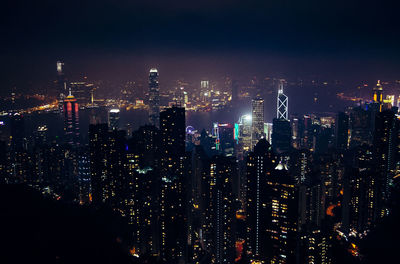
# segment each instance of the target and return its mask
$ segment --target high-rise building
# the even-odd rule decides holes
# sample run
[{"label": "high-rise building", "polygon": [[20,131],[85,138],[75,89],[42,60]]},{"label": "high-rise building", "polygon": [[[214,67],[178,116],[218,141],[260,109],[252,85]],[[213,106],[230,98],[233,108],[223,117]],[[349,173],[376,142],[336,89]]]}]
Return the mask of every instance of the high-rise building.
[{"label": "high-rise building", "polygon": [[108,138],[109,134],[107,124],[93,124],[89,126],[89,140],[90,162],[92,193],[91,193],[93,204],[99,204],[108,202],[111,198],[114,191],[114,184],[110,174],[108,171],[108,163],[107,159],[108,147]]},{"label": "high-rise building", "polygon": [[70,145],[74,147],[75,147],[79,146],[80,142],[79,121],[79,107],[77,102],[75,98],[71,93],[71,90],[69,94],[64,100],[64,111],[63,109],[64,117],[64,124],[65,142]]},{"label": "high-rise building", "polygon": [[230,157],[225,157],[217,155],[213,157],[210,163],[210,187],[209,191],[210,199],[208,220],[209,224],[208,234],[209,242],[208,246],[211,251],[211,263],[224,263],[229,264],[234,263],[235,254],[234,249],[235,242],[234,237],[233,223],[235,214],[234,205],[234,198],[232,186],[236,171],[236,164],[234,158]]},{"label": "high-rise building", "polygon": [[56,65],[57,73],[57,79],[56,83],[57,87],[57,96],[61,96],[62,97],[66,95],[67,95],[66,82],[66,80],[64,70],[64,63],[60,61],[57,61]]},{"label": "high-rise building", "polygon": [[263,138],[255,147],[253,152],[248,155],[247,164],[247,203],[248,243],[248,250],[250,253],[250,259],[257,263],[294,263],[297,225],[297,203],[294,180],[289,175],[286,165],[279,162],[268,142]]},{"label": "high-rise building", "polygon": [[377,177],[376,168],[374,160],[374,155],[372,151],[372,147],[367,145],[363,145],[352,150],[352,162],[351,167],[347,167],[346,170],[344,185],[344,200],[345,204],[343,218],[343,227],[345,231],[353,229],[360,233],[362,233],[371,228],[380,215],[379,204],[379,198],[380,196],[378,192],[379,188],[379,177]]},{"label": "high-rise building", "polygon": [[185,118],[185,110],[184,108],[173,106],[175,107],[168,108],[160,113],[160,125],[161,147],[162,154],[161,155],[161,162],[162,176],[168,178],[175,178],[180,177],[181,171],[181,160],[185,155],[185,137],[186,133]]},{"label": "high-rise building", "polygon": [[206,101],[208,101],[212,94],[211,91],[210,87],[209,82],[208,80],[202,80],[200,83],[200,97],[203,102]]},{"label": "high-rise building", "polygon": [[252,116],[250,115],[244,115],[240,117],[239,121],[240,122],[235,124],[235,138],[237,138],[238,147],[237,151],[237,155],[242,159],[245,154],[246,153],[250,151],[252,146]]},{"label": "high-rise building", "polygon": [[85,81],[81,81],[79,82],[71,82],[69,83],[69,87],[72,91],[79,105],[87,105],[91,103],[92,103],[92,97],[94,88],[94,84],[90,83],[88,83]]},{"label": "high-rise building", "polygon": [[273,121],[272,142],[272,146],[275,153],[279,154],[284,153],[289,151],[291,147],[291,131],[290,122],[287,120],[283,118],[279,119],[274,118]]},{"label": "high-rise building", "polygon": [[349,138],[349,116],[342,112],[339,112],[336,119],[335,132],[336,148],[342,150],[343,150],[347,149]]},{"label": "high-rise building", "polygon": [[160,254],[160,233],[159,216],[160,212],[159,201],[160,185],[161,181],[158,168],[159,160],[159,130],[154,126],[146,125],[141,127],[133,133],[132,138],[129,140],[127,148],[127,165],[126,165],[128,177],[127,181],[128,195],[125,199],[125,209],[128,220],[128,224],[134,228],[133,240],[135,250],[139,255],[146,254],[156,255]]},{"label": "high-rise building", "polygon": [[380,80],[378,80],[376,85],[373,89],[373,102],[377,104],[379,104],[379,111],[382,111],[383,97],[383,88],[380,82]]},{"label": "high-rise building", "polygon": [[272,142],[272,138],[273,124],[271,123],[264,123],[264,131],[265,137],[270,144]]},{"label": "high-rise building", "polygon": [[10,120],[11,144],[11,150],[14,152],[20,152],[24,150],[25,148],[25,140],[26,142],[25,135],[25,123],[23,115],[19,114],[20,113],[16,113],[11,116]]},{"label": "high-rise building", "polygon": [[283,92],[283,80],[281,80],[279,84],[278,94],[277,99],[277,119],[283,119],[288,120],[288,98]]},{"label": "high-rise building", "polygon": [[191,155],[191,168],[188,183],[188,210],[189,212],[187,216],[188,229],[188,262],[193,263],[199,262],[203,258],[207,251],[207,245],[209,232],[206,232],[209,222],[206,214],[210,199],[209,190],[210,187],[209,182],[210,170],[209,160],[202,146],[196,145],[193,149]]},{"label": "high-rise building", "polygon": [[277,161],[270,144],[265,139],[261,139],[256,145],[253,152],[250,152],[247,158],[247,185],[247,200],[246,209],[247,217],[246,222],[248,223],[247,246],[252,259],[261,261],[265,261],[269,255],[270,249],[268,246],[269,236],[267,232],[267,220],[270,215],[270,209],[266,205],[271,203],[268,199],[268,195],[266,192],[265,184],[270,176]]},{"label": "high-rise building", "polygon": [[271,173],[268,178],[265,192],[267,193],[267,207],[270,207],[270,216],[267,221],[267,236],[270,240],[270,247],[269,263],[294,263],[295,261],[296,238],[297,230],[297,219],[298,215],[297,208],[297,203],[295,185],[293,180],[289,175],[286,165],[279,163]]},{"label": "high-rise building", "polygon": [[25,123],[23,115],[16,113],[11,116],[10,121],[11,128],[10,135],[11,141],[10,150],[11,172],[12,178],[10,178],[10,182],[14,182],[19,183],[26,182],[28,179],[28,174],[27,170],[28,160],[26,149],[25,127]]},{"label": "high-rise building", "polygon": [[376,163],[378,167],[379,179],[379,196],[381,199],[381,204],[380,209],[382,209],[381,216],[382,218],[387,213],[385,209],[389,200],[391,191],[390,188],[394,174],[395,163],[395,154],[398,141],[397,135],[399,128],[399,121],[392,110],[384,110],[376,115],[375,123],[374,140],[373,139],[374,152],[376,159]]},{"label": "high-rise building", "polygon": [[[160,113],[160,136],[161,142],[160,146],[161,154],[160,171],[161,181],[160,204],[160,230],[161,236],[160,240],[161,254],[162,259],[171,262],[177,262],[185,258],[186,243],[187,239],[185,230],[181,228],[185,226],[186,204],[186,198],[184,185],[185,161],[185,138],[186,134],[185,125],[185,109],[183,108],[174,106],[165,110]],[[178,232],[175,230],[182,230],[182,232]]]},{"label": "high-rise building", "polygon": [[79,197],[79,203],[82,204],[89,204],[92,202],[91,185],[90,163],[89,158],[89,153],[88,148],[83,148],[85,149],[80,150],[77,156],[78,165]]},{"label": "high-rise building", "polygon": [[367,109],[363,109],[360,105],[360,107],[354,107],[350,113],[350,148],[364,144],[372,144],[373,140],[374,121],[374,112],[371,108]]},{"label": "high-rise building", "polygon": [[119,109],[110,109],[108,113],[108,123],[110,130],[117,130],[119,129],[120,111]]},{"label": "high-rise building", "polygon": [[264,130],[264,99],[258,97],[252,100],[252,116],[251,121],[252,119],[252,148],[255,146],[260,139],[265,137]]},{"label": "high-rise building", "polygon": [[149,74],[149,120],[150,124],[155,126],[159,126],[160,103],[159,88],[159,77],[158,70],[155,68],[151,68]]}]

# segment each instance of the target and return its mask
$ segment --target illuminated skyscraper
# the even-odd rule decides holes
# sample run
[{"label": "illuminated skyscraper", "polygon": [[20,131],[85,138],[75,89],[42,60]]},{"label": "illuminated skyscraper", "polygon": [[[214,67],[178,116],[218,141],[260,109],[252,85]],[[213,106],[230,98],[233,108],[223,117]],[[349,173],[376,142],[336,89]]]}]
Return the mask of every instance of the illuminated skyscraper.
[{"label": "illuminated skyscraper", "polygon": [[93,203],[97,205],[105,202],[115,210],[121,211],[123,207],[122,204],[124,200],[125,190],[128,186],[125,170],[126,160],[126,152],[125,131],[122,130],[116,131],[117,130],[109,131],[107,124],[93,124],[89,126],[89,137],[90,165],[92,188],[92,193]]},{"label": "illuminated skyscraper", "polygon": [[270,217],[266,220],[267,224],[266,230],[268,239],[271,239],[267,245],[270,245],[269,263],[295,263],[296,234],[297,228],[298,207],[294,182],[288,173],[286,165],[279,163],[271,173],[266,182],[265,192],[267,195],[267,207],[269,207]]},{"label": "illuminated skyscraper", "polygon": [[277,101],[277,118],[279,119],[283,119],[288,120],[288,98],[283,92],[283,80],[281,80],[279,84],[278,94]]},{"label": "illuminated skyscraper", "polygon": [[156,68],[152,68],[151,70],[150,68],[149,79],[149,120],[150,124],[151,124],[158,127],[159,125],[160,104],[159,91],[159,79],[158,81],[159,76],[158,71]]},{"label": "illuminated skyscraper", "polygon": [[86,81],[81,81],[79,82],[70,82],[69,85],[79,105],[86,105],[92,103],[92,97],[94,89],[94,84],[85,82]]},{"label": "illuminated skyscraper", "polygon": [[90,161],[91,183],[92,187],[92,191],[91,195],[93,200],[93,203],[97,205],[109,201],[113,191],[113,183],[110,175],[107,170],[107,160],[108,128],[107,124],[91,124],[89,127],[89,141]]},{"label": "illuminated skyscraper", "polygon": [[396,147],[398,143],[399,120],[396,117],[394,112],[390,110],[384,110],[376,115],[374,137],[373,143],[376,160],[378,166],[379,178],[379,195],[382,204],[380,207],[382,211],[380,216],[383,217],[386,213],[384,209],[386,207],[390,197],[392,181],[396,161],[395,157]]},{"label": "illuminated skyscraper", "polygon": [[184,230],[181,228],[185,226],[186,202],[186,197],[184,191],[185,138],[186,134],[185,117],[185,109],[173,106],[160,113],[160,135],[161,143],[160,147],[161,153],[160,173],[161,179],[160,206],[161,210],[160,219],[160,227],[161,235],[160,239],[161,253],[161,258],[169,262],[176,263],[185,257],[185,251],[187,238]]},{"label": "illuminated skyscraper", "polygon": [[120,110],[118,109],[111,109],[108,114],[108,123],[110,130],[118,130],[119,128]]},{"label": "illuminated skyscraper", "polygon": [[374,112],[370,109],[366,110],[361,107],[354,107],[350,113],[350,129],[351,133],[350,148],[364,144],[372,144],[373,138],[374,116]]},{"label": "illuminated skyscraper", "polygon": [[162,158],[161,159],[161,165],[163,177],[171,178],[175,178],[180,176],[181,170],[181,160],[185,155],[185,137],[186,133],[185,118],[185,108],[177,107],[173,106],[175,107],[168,108],[164,111],[160,113],[160,129]]},{"label": "illuminated skyscraper", "polygon": [[211,92],[209,82],[208,80],[202,80],[200,83],[200,96],[202,100],[203,101],[207,101],[211,96]]},{"label": "illuminated skyscraper", "polygon": [[236,164],[234,159],[218,155],[213,157],[210,163],[210,172],[209,191],[210,198],[208,207],[210,210],[207,218],[209,222],[208,235],[208,244],[212,259],[211,263],[228,264],[234,263],[234,251],[233,222],[234,218],[233,189],[232,187],[235,176]]},{"label": "illuminated skyscraper", "polygon": [[268,246],[269,236],[267,233],[267,220],[270,215],[270,209],[265,206],[271,202],[268,199],[268,195],[266,192],[266,183],[271,174],[275,164],[277,163],[276,158],[272,151],[271,145],[264,138],[255,145],[253,153],[251,151],[247,157],[247,168],[246,172],[247,176],[247,212],[248,234],[247,233],[248,248],[252,259],[261,261],[265,261],[269,253],[270,249]]},{"label": "illuminated skyscraper", "polygon": [[236,137],[238,144],[238,148],[237,153],[241,158],[239,159],[242,159],[245,153],[246,153],[251,150],[252,142],[252,116],[250,115],[244,115],[240,117],[239,121],[240,122],[235,124],[235,139]]},{"label": "illuminated skyscraper", "polygon": [[251,259],[260,263],[294,263],[295,236],[297,225],[297,206],[294,180],[289,176],[286,164],[279,163],[269,143],[265,139],[261,139],[254,148],[254,152],[249,153],[247,160],[247,199],[248,247]]},{"label": "illuminated skyscraper", "polygon": [[260,139],[265,137],[264,130],[264,101],[263,99],[258,97],[252,100],[252,148],[255,146]]},{"label": "illuminated skyscraper", "polygon": [[64,124],[65,142],[70,145],[74,147],[75,147],[79,146],[79,135],[80,137],[79,128],[79,107],[77,102],[75,98],[71,93],[71,90],[69,94],[64,100],[64,107],[63,111],[64,115]]},{"label": "illuminated skyscraper", "polygon": [[63,62],[59,61],[57,61],[57,89],[58,95],[65,95],[67,94],[66,85],[65,86],[66,80],[65,75],[63,70],[64,64]]},{"label": "illuminated skyscraper", "polygon": [[376,103],[382,104],[383,102],[383,88],[380,82],[380,80],[378,80],[376,85],[373,89],[373,102]]}]

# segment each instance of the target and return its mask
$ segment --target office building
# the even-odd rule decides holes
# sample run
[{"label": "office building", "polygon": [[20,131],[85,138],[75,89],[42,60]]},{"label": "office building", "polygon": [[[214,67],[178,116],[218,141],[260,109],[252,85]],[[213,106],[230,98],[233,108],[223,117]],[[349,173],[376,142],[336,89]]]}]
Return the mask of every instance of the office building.
[{"label": "office building", "polygon": [[260,139],[265,137],[264,130],[264,101],[263,99],[258,97],[252,100],[252,115],[251,119],[252,121],[252,148],[255,146]]},{"label": "office building", "polygon": [[115,109],[110,109],[108,113],[108,125],[111,131],[112,130],[117,130],[119,129],[120,111],[119,109],[113,108]]},{"label": "office building", "polygon": [[288,120],[288,98],[283,92],[283,80],[281,80],[279,84],[278,94],[277,99],[277,119],[283,119]]},{"label": "office building", "polygon": [[159,77],[158,70],[154,68],[151,68],[149,74],[149,83],[148,81],[149,89],[149,123],[154,126],[159,126],[160,103],[159,86]]},{"label": "office building", "polygon": [[291,131],[290,122],[287,120],[282,118],[280,119],[276,119],[276,117],[273,121],[272,142],[272,146],[275,153],[279,154],[287,152],[291,149]]},{"label": "office building", "polygon": [[64,115],[64,124],[65,142],[71,146],[74,147],[78,147],[80,143],[79,119],[79,107],[77,102],[75,98],[71,93],[71,89],[70,92],[68,96],[64,99],[64,107],[63,111]]}]

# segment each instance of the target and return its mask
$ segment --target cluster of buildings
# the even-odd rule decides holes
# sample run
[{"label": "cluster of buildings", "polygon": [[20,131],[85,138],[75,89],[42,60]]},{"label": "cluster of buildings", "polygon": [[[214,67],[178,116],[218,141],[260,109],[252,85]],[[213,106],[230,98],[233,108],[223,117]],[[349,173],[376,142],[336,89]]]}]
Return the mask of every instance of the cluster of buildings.
[{"label": "cluster of buildings", "polygon": [[[396,188],[400,167],[400,122],[397,108],[383,100],[383,87],[379,82],[373,90],[373,100],[336,114],[314,114],[295,116],[289,115],[289,101],[284,92],[284,80],[278,82],[277,113],[272,123],[266,123],[264,116],[264,99],[258,93],[252,101],[252,113],[241,117],[236,124],[215,123],[211,132],[203,131],[199,134],[185,124],[185,108],[180,103],[160,110],[158,70],[151,68],[148,81],[149,122],[128,136],[126,131],[120,129],[118,108],[108,111],[108,122],[93,122],[89,127],[89,144],[81,145],[79,138],[79,106],[76,97],[70,93],[61,101],[65,132],[61,141],[47,141],[45,125],[36,130],[32,144],[27,144],[24,134],[24,117],[18,114],[11,117],[11,134],[9,142],[0,141],[0,167],[1,181],[7,183],[27,183],[58,199],[98,207],[107,206],[119,213],[129,226],[131,234],[129,243],[132,256],[140,258],[150,257],[163,263],[334,263],[333,245],[338,244],[355,257],[359,256],[358,244],[378,220],[390,213],[392,192]],[[202,83],[202,88],[208,91],[208,83]]]}]

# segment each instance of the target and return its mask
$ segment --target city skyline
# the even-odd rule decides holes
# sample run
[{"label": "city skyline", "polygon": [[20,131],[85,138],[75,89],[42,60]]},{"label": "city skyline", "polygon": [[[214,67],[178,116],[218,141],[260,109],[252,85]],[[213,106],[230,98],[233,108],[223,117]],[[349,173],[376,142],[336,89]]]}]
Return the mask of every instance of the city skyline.
[{"label": "city skyline", "polygon": [[254,0],[245,2],[237,0],[205,1],[91,1],[7,1],[3,4],[0,32],[4,39],[0,44],[0,209],[5,224],[0,225],[2,248],[0,263],[215,264],[354,264],[395,263],[398,250],[400,206],[400,64],[398,4],[385,1],[294,1]]}]

